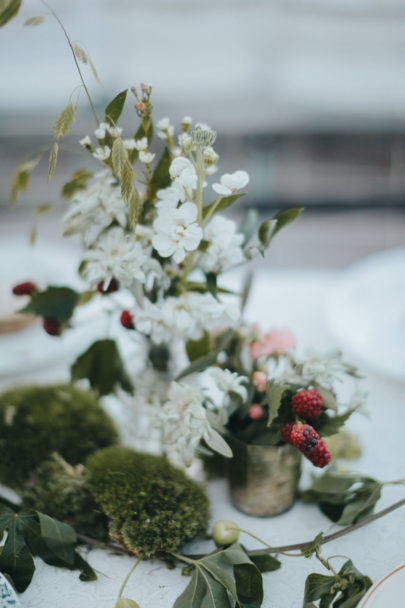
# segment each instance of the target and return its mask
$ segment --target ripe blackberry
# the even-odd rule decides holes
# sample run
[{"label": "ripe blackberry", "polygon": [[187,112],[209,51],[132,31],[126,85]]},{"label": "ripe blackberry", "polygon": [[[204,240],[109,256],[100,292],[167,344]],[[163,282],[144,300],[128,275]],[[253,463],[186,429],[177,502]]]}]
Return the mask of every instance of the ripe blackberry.
[{"label": "ripe blackberry", "polygon": [[295,422],[291,422],[282,426],[279,432],[280,432],[281,438],[285,443],[290,444],[291,444],[291,433],[293,428],[296,423]]},{"label": "ripe blackberry", "polygon": [[134,329],[134,325],[133,320],[131,313],[127,310],[123,310],[120,319],[122,326],[128,329]]},{"label": "ripe blackberry", "polygon": [[313,465],[317,467],[322,468],[329,464],[330,460],[331,460],[331,456],[327,447],[324,441],[320,439],[316,447],[307,457]]},{"label": "ripe blackberry", "polygon": [[50,318],[46,318],[45,320],[44,318],[42,325],[46,332],[50,335],[55,336],[59,336],[61,333],[61,328],[59,322],[54,319]]},{"label": "ripe blackberry", "polygon": [[293,396],[291,401],[292,407],[298,416],[310,421],[314,421],[318,419],[321,413],[323,402],[322,396],[320,394],[316,389],[311,389],[309,390],[302,390],[298,392]]},{"label": "ripe blackberry", "polygon": [[18,296],[27,295],[31,295],[34,291],[36,289],[36,285],[32,282],[28,281],[15,285],[12,290],[13,294]]},{"label": "ripe blackberry", "polygon": [[313,427],[307,424],[295,424],[291,431],[290,438],[291,444],[295,446],[299,450],[306,456],[309,456],[317,446],[320,440],[319,436],[313,428]]}]

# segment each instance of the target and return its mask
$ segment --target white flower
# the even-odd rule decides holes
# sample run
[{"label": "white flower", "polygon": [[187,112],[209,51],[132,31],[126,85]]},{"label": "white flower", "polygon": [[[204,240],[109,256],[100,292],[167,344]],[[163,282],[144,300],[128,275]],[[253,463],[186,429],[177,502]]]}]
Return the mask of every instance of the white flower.
[{"label": "white flower", "polygon": [[192,118],[189,116],[185,116],[181,121],[181,126],[185,128],[188,128],[192,123]]},{"label": "white flower", "polygon": [[290,362],[282,374],[282,379],[292,382],[296,382],[305,385],[318,384],[328,388],[336,381],[343,381],[346,375],[356,376],[356,369],[344,361],[342,353],[336,349],[323,354],[317,353],[313,351],[308,351],[294,362]]},{"label": "white flower", "polygon": [[170,120],[168,117],[164,117],[158,121],[156,125],[158,129],[163,130],[168,129],[171,125]]},{"label": "white flower", "polygon": [[169,187],[157,191],[157,195],[158,201],[155,206],[159,209],[163,207],[169,207],[176,208],[179,202],[186,202],[186,193],[184,189],[179,182],[174,181]]},{"label": "white flower", "polygon": [[127,206],[122,197],[120,187],[116,179],[109,169],[106,169],[97,173],[86,189],[77,192],[72,199],[71,205],[63,219],[66,233],[71,234],[79,232],[85,233],[92,227],[96,225],[103,229],[107,227],[114,221],[118,222],[124,228],[127,223]]},{"label": "white flower", "polygon": [[220,183],[214,183],[212,186],[213,190],[220,195],[227,196],[240,189],[245,187],[249,182],[249,176],[247,172],[242,170],[239,170],[231,174],[227,173],[221,176]]},{"label": "white flower", "polygon": [[89,137],[88,135],[83,138],[79,140],[80,145],[81,145],[84,147],[91,147],[92,143],[90,136]]},{"label": "white flower", "polygon": [[127,150],[133,150],[135,147],[136,149],[136,143],[134,139],[124,139],[122,143]]},{"label": "white flower", "polygon": [[171,164],[169,170],[170,176],[174,179],[179,177],[183,171],[188,170],[192,170],[194,168],[190,160],[184,157],[179,157],[174,159]]},{"label": "white flower", "polygon": [[219,157],[219,156],[212,147],[213,146],[206,146],[203,150],[203,157],[206,163],[211,165],[216,163],[218,161]]},{"label": "white flower", "polygon": [[152,242],[154,247],[162,257],[172,257],[175,262],[180,263],[184,260],[186,252],[195,250],[198,246],[201,240],[203,234],[201,228],[196,221],[197,217],[197,206],[193,203],[185,203],[176,209],[164,207],[159,210],[158,216],[153,225],[155,232]]},{"label": "white flower", "polygon": [[161,415],[163,431],[163,441],[169,449],[180,454],[187,467],[191,464],[197,447],[202,439],[214,450],[228,457],[233,456],[230,448],[218,432],[213,429],[207,417],[207,411],[203,405],[204,396],[199,388],[182,383],[171,382],[168,393],[168,400],[163,406]]},{"label": "white flower", "polygon": [[122,129],[121,127],[117,127],[109,126],[108,129],[110,133],[113,137],[119,137],[122,133]]},{"label": "white flower", "polygon": [[104,139],[107,131],[109,130],[109,124],[105,122],[101,122],[103,123],[100,123],[98,128],[94,132],[97,139]]},{"label": "white flower", "polygon": [[83,274],[87,281],[94,287],[102,281],[105,289],[114,277],[119,283],[120,287],[132,287],[135,281],[144,283],[146,279],[145,272],[150,266],[150,257],[144,253],[142,245],[136,241],[133,235],[126,235],[121,228],[115,227],[105,233],[99,238],[94,246],[85,253],[83,260],[85,262]]},{"label": "white flower", "polygon": [[218,272],[223,271],[232,266],[239,264],[245,260],[241,246],[244,240],[244,236],[240,233],[236,233],[236,226],[235,222],[220,215],[215,215],[206,226],[204,230],[204,239],[210,243],[202,259],[202,265],[207,272]]},{"label": "white flower", "polygon": [[138,151],[142,151],[147,149],[148,147],[148,142],[146,137],[144,137],[135,141],[135,147]]},{"label": "white flower", "polygon": [[247,398],[247,390],[245,386],[242,386],[242,383],[246,383],[249,379],[245,376],[241,376],[235,372],[232,372],[228,369],[222,369],[214,366],[210,371],[213,378],[219,390],[225,393],[234,393],[239,395],[244,403]]},{"label": "white flower", "polygon": [[157,130],[158,128],[157,134],[160,138],[165,139],[174,135],[174,126],[170,124],[170,122],[169,118],[163,118],[157,122]]},{"label": "white flower", "polygon": [[110,157],[111,151],[110,147],[106,146],[102,147],[98,147],[93,154],[93,156],[97,159],[102,161],[106,160]]},{"label": "white flower", "polygon": [[150,164],[153,160],[155,157],[155,153],[148,152],[141,150],[139,153],[139,160],[145,164]]},{"label": "white flower", "polygon": [[179,146],[183,148],[183,149],[187,151],[191,149],[192,145],[192,140],[191,136],[187,133],[183,133],[179,135],[178,140]]}]

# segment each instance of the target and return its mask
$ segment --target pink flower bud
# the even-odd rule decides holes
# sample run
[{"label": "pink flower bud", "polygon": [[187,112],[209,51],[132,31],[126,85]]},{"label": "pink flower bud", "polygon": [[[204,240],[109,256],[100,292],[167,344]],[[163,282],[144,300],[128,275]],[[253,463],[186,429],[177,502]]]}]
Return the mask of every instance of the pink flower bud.
[{"label": "pink flower bud", "polygon": [[255,371],[253,375],[253,383],[256,387],[259,392],[264,392],[266,388],[267,380],[266,374],[264,372],[260,371]]},{"label": "pink flower bud", "polygon": [[249,417],[253,420],[257,420],[261,418],[263,415],[264,411],[261,405],[257,404],[252,404],[249,409],[248,413]]}]

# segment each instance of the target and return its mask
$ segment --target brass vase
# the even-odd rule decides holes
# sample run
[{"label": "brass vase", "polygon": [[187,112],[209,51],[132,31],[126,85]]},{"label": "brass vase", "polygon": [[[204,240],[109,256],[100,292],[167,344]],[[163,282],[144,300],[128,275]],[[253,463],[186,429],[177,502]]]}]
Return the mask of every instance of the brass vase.
[{"label": "brass vase", "polygon": [[233,456],[228,462],[228,474],[232,501],[235,507],[244,513],[258,517],[275,516],[289,509],[295,500],[301,471],[301,453],[293,447],[288,445],[277,446],[257,445],[247,444],[233,437],[227,437],[233,452]]}]

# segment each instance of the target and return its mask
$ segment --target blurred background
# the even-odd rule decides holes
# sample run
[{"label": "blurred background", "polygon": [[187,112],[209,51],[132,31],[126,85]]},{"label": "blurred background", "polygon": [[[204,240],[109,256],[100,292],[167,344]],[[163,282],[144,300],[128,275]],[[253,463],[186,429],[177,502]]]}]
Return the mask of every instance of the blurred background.
[{"label": "blurred background", "polygon": [[[219,132],[216,147],[220,155],[220,172],[246,169],[251,177],[248,196],[237,208],[256,207],[264,216],[290,206],[306,206],[305,214],[276,241],[266,263],[278,266],[318,266],[340,268],[373,252],[405,243],[405,2],[399,0],[152,0],[49,0],[72,38],[86,50],[96,67],[103,85],[99,87],[87,65],[82,68],[100,116],[109,100],[120,91],[143,81],[154,85],[155,120],[168,115],[176,124],[185,115],[210,124]],[[93,121],[63,32],[51,15],[40,27],[22,27],[27,18],[49,12],[38,0],[25,0],[20,15],[0,31],[0,234],[28,234],[37,204],[54,203],[55,211],[40,220],[39,235],[54,238],[60,233],[59,219],[64,207],[57,194],[66,177],[83,165],[83,159],[67,151],[61,152],[53,183],[47,186],[47,154],[32,175],[32,186],[14,211],[8,207],[8,187],[16,165],[26,153],[52,142],[52,127],[61,109],[80,92],[79,113],[71,135],[63,142],[67,147],[77,145],[77,140],[93,131]],[[137,117],[129,102],[122,122],[127,137],[137,128]]]}]

